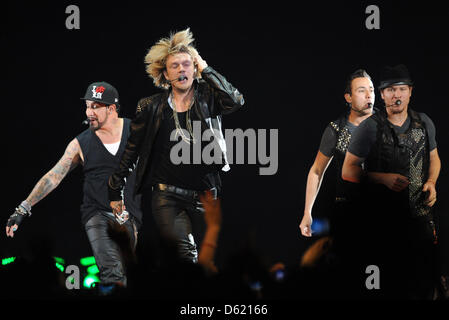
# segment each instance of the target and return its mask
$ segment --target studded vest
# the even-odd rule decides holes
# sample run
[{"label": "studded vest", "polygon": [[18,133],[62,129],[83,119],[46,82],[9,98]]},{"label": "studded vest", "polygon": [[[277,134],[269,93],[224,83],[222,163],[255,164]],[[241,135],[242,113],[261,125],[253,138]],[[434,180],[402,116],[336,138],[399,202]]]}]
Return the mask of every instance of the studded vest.
[{"label": "studded vest", "polygon": [[410,125],[406,132],[398,135],[394,130],[393,126],[387,119],[386,110],[382,110],[371,117],[377,122],[377,137],[375,145],[366,161],[367,170],[373,172],[397,173],[407,177],[410,183],[408,187],[403,191],[403,195],[408,203],[411,215],[414,216],[428,216],[432,209],[428,207],[423,203],[427,196],[422,190],[424,184],[427,180],[430,160],[428,135],[424,123],[420,118],[419,114],[410,109],[408,113],[410,120]]},{"label": "studded vest", "polygon": [[337,175],[336,180],[336,201],[338,201],[346,199],[344,188],[344,182],[341,176],[343,164],[345,157],[351,138],[351,134],[346,126],[348,115],[346,112],[344,115],[340,116],[337,120],[330,122],[330,126],[333,130],[337,138],[337,140],[334,152],[333,160],[335,164],[336,168]]}]

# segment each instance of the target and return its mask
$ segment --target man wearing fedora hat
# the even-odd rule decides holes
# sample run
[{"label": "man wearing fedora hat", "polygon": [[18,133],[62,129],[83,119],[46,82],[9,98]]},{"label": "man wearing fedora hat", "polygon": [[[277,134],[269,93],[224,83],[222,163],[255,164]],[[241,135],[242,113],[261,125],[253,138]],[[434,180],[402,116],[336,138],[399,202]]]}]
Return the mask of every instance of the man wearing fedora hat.
[{"label": "man wearing fedora hat", "polygon": [[[7,222],[6,231],[7,236],[12,237],[25,217],[31,216],[31,208],[55,189],[68,173],[80,164],[83,164],[83,201],[81,207],[81,219],[84,226],[94,254],[100,273],[100,294],[109,294],[117,286],[126,286],[125,264],[123,260],[124,249],[134,250],[137,239],[137,231],[141,224],[142,214],[140,206],[140,197],[133,198],[134,174],[129,176],[123,195],[128,215],[114,216],[110,210],[107,192],[107,183],[109,176],[118,164],[130,132],[129,127],[132,120],[118,117],[119,97],[117,90],[107,82],[96,82],[89,85],[84,96],[87,118],[83,123],[89,124],[89,128],[85,130],[71,141],[68,145],[63,156],[52,169],[41,178],[27,198],[16,209]],[[108,229],[110,225],[114,227],[115,220],[121,224],[119,230],[127,235],[130,243],[119,246],[112,238]]]},{"label": "man wearing fedora hat", "polygon": [[433,209],[436,199],[436,183],[439,175],[441,164],[438,154],[435,136],[435,126],[426,114],[413,111],[409,107],[413,84],[407,68],[403,65],[392,67],[386,67],[382,70],[379,88],[386,107],[360,124],[353,134],[343,166],[342,178],[350,183],[358,184],[363,182],[360,191],[363,201],[358,202],[361,219],[366,219],[363,226],[367,228],[366,238],[368,251],[372,250],[374,257],[384,269],[386,297],[432,298],[434,285],[433,281],[434,271],[435,245],[438,241]]}]

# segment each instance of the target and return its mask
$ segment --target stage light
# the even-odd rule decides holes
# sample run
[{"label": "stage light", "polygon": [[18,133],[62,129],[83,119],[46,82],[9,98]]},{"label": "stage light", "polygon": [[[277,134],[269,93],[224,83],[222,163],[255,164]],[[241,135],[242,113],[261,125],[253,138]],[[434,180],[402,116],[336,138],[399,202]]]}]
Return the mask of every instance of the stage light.
[{"label": "stage light", "polygon": [[95,275],[91,274],[89,274],[84,278],[83,285],[86,288],[92,288],[92,285],[95,283],[100,282],[99,278]]},{"label": "stage light", "polygon": [[93,265],[89,267],[88,266],[87,271],[88,273],[94,275],[99,273],[99,270],[97,265]]},{"label": "stage light", "polygon": [[89,257],[85,257],[80,259],[80,261],[81,265],[86,266],[88,266],[96,264],[95,257],[91,256]]},{"label": "stage light", "polygon": [[10,257],[6,258],[3,258],[2,261],[2,265],[6,265],[11,263],[15,261],[16,257]]},{"label": "stage light", "polygon": [[81,265],[87,267],[87,274],[85,278],[84,277],[83,286],[88,289],[94,288],[93,287],[94,283],[96,283],[100,282],[100,281],[97,275],[99,272],[98,266],[96,265],[96,261],[94,256],[88,256],[90,257],[85,257],[80,259],[80,261]]},{"label": "stage light", "polygon": [[330,228],[328,220],[324,218],[322,219],[318,218],[314,218],[312,224],[311,228],[312,230],[312,234],[315,236],[321,235],[326,233],[329,232],[329,228]]},{"label": "stage light", "polygon": [[62,272],[64,272],[64,266],[57,262],[55,264],[58,269]]},{"label": "stage light", "polygon": [[66,264],[65,263],[65,260],[64,259],[60,257],[55,257],[55,256],[53,257],[55,261],[56,262],[62,265]]},{"label": "stage light", "polygon": [[64,272],[65,266],[64,268],[65,260],[63,258],[59,257],[57,257],[53,256],[53,258],[55,262],[55,266],[62,272]]}]

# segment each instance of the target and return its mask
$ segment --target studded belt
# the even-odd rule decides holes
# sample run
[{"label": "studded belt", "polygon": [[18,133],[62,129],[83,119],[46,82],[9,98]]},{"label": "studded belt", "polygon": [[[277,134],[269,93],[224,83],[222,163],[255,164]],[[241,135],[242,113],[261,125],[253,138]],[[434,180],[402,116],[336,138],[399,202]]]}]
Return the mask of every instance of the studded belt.
[{"label": "studded belt", "polygon": [[[200,191],[186,189],[175,186],[164,184],[157,184],[153,186],[153,189],[170,192],[174,193],[179,195],[186,196],[193,198],[199,198]],[[214,186],[214,188],[210,189],[215,200],[217,197],[217,190]]]}]

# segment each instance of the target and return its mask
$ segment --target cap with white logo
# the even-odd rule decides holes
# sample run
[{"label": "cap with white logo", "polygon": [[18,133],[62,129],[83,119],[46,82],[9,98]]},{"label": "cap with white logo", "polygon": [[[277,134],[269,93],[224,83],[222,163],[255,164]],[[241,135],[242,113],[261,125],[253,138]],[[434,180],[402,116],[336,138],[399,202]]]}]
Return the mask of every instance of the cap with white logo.
[{"label": "cap with white logo", "polygon": [[89,100],[94,101],[108,105],[114,104],[119,106],[119,97],[118,92],[113,86],[106,82],[95,82],[90,84],[86,91],[85,96],[81,100]]}]

